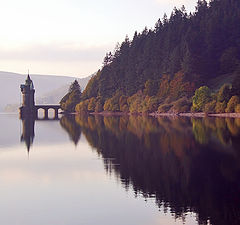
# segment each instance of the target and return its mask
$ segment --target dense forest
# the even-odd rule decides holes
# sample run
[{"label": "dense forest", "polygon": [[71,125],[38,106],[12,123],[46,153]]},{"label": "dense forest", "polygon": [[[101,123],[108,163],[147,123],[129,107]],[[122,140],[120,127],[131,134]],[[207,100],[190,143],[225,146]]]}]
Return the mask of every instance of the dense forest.
[{"label": "dense forest", "polygon": [[102,68],[92,77],[83,93],[76,84],[76,89],[70,88],[69,93],[61,100],[60,104],[65,111],[92,112],[110,111],[115,112],[147,113],[152,112],[202,112],[212,113],[240,112],[240,25],[240,0],[212,0],[208,2],[204,0],[198,0],[195,12],[187,13],[184,6],[180,9],[174,8],[169,18],[165,14],[162,19],[158,20],[153,29],[145,28],[141,33],[135,32],[132,41],[127,36],[121,44],[117,44],[113,52],[107,53],[104,59]]}]

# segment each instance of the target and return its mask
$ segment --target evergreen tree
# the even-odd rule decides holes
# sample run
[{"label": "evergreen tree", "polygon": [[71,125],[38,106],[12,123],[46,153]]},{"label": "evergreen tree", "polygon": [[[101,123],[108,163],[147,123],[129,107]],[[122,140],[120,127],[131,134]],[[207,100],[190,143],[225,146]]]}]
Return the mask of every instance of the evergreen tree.
[{"label": "evergreen tree", "polygon": [[75,110],[75,106],[80,102],[81,94],[81,88],[77,80],[76,80],[70,85],[68,93],[61,99],[60,104],[61,108],[66,112],[74,112]]},{"label": "evergreen tree", "polygon": [[82,92],[81,91],[81,89],[79,84],[77,80],[73,80],[75,81],[70,85],[68,93],[69,92],[70,93],[74,91]]}]

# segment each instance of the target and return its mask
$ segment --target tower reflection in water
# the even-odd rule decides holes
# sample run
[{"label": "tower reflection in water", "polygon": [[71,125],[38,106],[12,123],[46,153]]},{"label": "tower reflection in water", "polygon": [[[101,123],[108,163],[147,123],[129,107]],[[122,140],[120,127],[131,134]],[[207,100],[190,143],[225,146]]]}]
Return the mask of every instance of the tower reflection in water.
[{"label": "tower reflection in water", "polygon": [[35,135],[35,122],[36,120],[40,122],[43,121],[59,121],[59,119],[60,118],[56,117],[49,119],[49,117],[37,118],[30,116],[26,117],[21,119],[22,125],[22,131],[21,138],[21,142],[24,142],[26,146],[28,154],[33,143]]},{"label": "tower reflection in water", "polygon": [[22,129],[21,142],[25,142],[25,144],[27,148],[28,153],[29,153],[31,145],[33,144],[33,142],[35,135],[34,129],[35,125],[35,119],[32,117],[28,117],[23,119],[22,120]]}]

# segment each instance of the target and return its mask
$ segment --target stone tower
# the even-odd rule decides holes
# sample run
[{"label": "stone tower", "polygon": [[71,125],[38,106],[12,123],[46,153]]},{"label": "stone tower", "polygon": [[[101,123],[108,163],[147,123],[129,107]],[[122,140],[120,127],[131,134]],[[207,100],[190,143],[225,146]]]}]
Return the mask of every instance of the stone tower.
[{"label": "stone tower", "polygon": [[23,118],[27,116],[35,116],[36,112],[35,105],[34,96],[35,92],[34,87],[32,80],[31,80],[29,75],[28,75],[26,80],[25,83],[20,86],[22,94],[22,105],[20,108],[20,117]]}]

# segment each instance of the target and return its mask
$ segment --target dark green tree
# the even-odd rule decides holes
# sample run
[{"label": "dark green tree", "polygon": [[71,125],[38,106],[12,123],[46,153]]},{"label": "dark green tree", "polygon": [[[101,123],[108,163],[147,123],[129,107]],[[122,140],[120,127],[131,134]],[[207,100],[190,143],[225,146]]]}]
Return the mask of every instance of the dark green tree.
[{"label": "dark green tree", "polygon": [[76,91],[80,93],[81,93],[81,88],[77,80],[73,80],[75,81],[70,85],[68,93],[69,92],[70,93],[74,91]]},{"label": "dark green tree", "polygon": [[76,80],[70,85],[68,93],[61,99],[60,104],[61,108],[66,112],[74,112],[75,110],[75,106],[80,102],[81,98],[81,89],[79,84],[77,80]]},{"label": "dark green tree", "polygon": [[235,77],[235,78],[232,85],[232,95],[236,95],[240,97],[240,67],[239,65],[234,73]]}]

